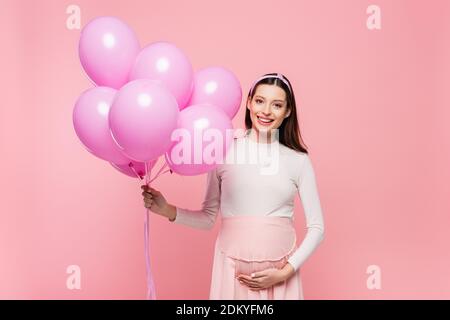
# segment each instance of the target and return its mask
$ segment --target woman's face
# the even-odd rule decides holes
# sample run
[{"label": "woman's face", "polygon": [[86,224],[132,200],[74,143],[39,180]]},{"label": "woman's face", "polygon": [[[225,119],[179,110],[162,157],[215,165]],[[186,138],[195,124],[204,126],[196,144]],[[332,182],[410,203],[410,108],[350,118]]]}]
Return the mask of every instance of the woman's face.
[{"label": "woman's face", "polygon": [[271,130],[276,129],[280,126],[284,119],[290,115],[290,110],[288,110],[285,91],[281,88],[275,85],[261,84],[257,88],[252,100],[249,99],[247,103],[247,107],[250,111],[250,115],[252,122],[252,127],[258,132],[260,131],[269,132],[270,135]]}]

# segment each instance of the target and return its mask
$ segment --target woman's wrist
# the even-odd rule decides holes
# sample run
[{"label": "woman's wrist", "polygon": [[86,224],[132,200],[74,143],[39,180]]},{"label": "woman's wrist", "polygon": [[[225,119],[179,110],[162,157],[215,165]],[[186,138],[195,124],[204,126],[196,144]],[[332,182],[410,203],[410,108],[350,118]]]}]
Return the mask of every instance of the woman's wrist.
[{"label": "woman's wrist", "polygon": [[176,218],[177,213],[176,208],[176,207],[168,203],[167,205],[166,212],[166,216],[169,220],[169,221],[173,222]]},{"label": "woman's wrist", "polygon": [[283,279],[284,280],[288,280],[291,276],[295,274],[295,269],[288,261],[281,270],[282,271]]}]

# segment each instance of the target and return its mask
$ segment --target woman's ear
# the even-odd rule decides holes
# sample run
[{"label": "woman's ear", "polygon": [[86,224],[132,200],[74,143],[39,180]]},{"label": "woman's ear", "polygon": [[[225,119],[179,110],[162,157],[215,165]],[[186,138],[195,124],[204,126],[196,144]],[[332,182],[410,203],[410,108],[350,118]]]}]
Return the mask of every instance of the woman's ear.
[{"label": "woman's ear", "polygon": [[290,116],[291,110],[290,108],[287,112],[287,113],[284,118],[288,118]]}]

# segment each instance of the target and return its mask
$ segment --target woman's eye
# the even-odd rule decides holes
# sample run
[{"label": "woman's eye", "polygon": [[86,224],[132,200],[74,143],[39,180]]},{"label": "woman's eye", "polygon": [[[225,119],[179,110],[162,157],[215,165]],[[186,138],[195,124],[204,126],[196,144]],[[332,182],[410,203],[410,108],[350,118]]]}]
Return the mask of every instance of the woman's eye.
[{"label": "woman's eye", "polygon": [[[260,99],[256,99],[256,101],[255,99],[256,103],[259,103],[257,104],[264,102]],[[283,106],[280,104],[276,104],[274,105],[278,108],[281,108]]]}]

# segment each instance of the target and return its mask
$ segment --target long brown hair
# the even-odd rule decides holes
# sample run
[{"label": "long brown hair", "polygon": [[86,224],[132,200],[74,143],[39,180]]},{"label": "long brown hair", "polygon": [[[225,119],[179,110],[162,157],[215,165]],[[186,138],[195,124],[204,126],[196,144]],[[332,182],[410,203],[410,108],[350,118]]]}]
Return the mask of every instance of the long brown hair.
[{"label": "long brown hair", "polygon": [[[279,142],[290,148],[304,153],[308,153],[307,148],[301,136],[301,135],[297,118],[296,103],[294,94],[281,79],[276,78],[277,73],[269,73],[264,76],[271,75],[275,77],[266,78],[262,79],[255,84],[254,88],[249,91],[246,104],[252,100],[257,88],[261,84],[265,84],[276,85],[285,91],[287,99],[287,108],[291,110],[290,115],[284,119],[279,128]],[[246,107],[245,126],[247,130],[252,128],[252,121],[250,115],[250,110]],[[283,74],[283,78],[288,82],[290,87],[293,88],[290,82]]]}]

